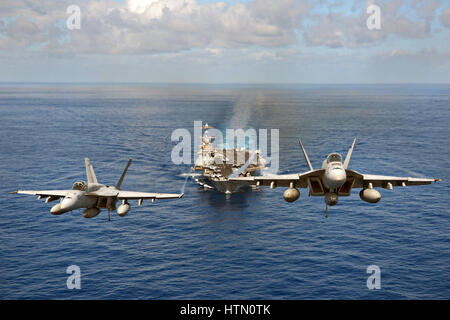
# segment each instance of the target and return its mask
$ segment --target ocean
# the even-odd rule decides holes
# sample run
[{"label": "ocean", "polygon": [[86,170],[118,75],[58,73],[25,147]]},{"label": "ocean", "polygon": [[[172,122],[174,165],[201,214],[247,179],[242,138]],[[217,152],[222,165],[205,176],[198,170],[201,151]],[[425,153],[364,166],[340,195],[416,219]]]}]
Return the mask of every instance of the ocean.
[{"label": "ocean", "polygon": [[[0,218],[0,299],[450,299],[450,212],[449,208],[450,178],[450,85],[235,85],[53,84],[2,84],[0,88],[0,198],[2,206]],[[194,121],[203,121],[221,130],[229,128],[279,129],[279,173],[294,173],[308,170],[297,141],[301,138],[314,167],[320,167],[327,154],[339,151],[344,157],[355,136],[357,140],[349,168],[364,173],[444,179],[431,185],[381,190],[382,200],[376,204],[363,203],[355,189],[350,197],[341,197],[337,206],[329,208],[326,220],[323,197],[308,197],[307,190],[302,189],[300,199],[292,204],[283,201],[284,188],[247,190],[229,196],[200,188],[191,178],[187,181],[183,199],[142,203],[140,207],[132,200],[129,214],[122,218],[113,213],[109,223],[105,210],[92,220],[83,218],[80,210],[57,216],[50,214],[51,205],[33,196],[9,194],[16,189],[70,189],[75,181],[85,180],[84,156],[90,158],[100,183],[115,185],[129,158],[134,159],[121,188],[133,191],[179,193],[191,166],[172,164],[171,153],[176,143],[171,141],[172,131],[182,127],[193,134]],[[81,289],[68,290],[66,269],[72,265],[80,266]],[[380,267],[381,289],[368,290],[369,265]]]}]

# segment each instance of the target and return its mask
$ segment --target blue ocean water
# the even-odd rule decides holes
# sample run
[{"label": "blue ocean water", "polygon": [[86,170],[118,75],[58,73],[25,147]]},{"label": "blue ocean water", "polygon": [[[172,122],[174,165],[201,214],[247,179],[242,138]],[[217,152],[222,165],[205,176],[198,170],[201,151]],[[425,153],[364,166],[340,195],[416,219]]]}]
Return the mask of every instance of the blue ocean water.
[{"label": "blue ocean water", "polygon": [[[450,85],[337,85],[258,86],[39,85],[0,85],[0,198],[2,206],[0,218],[0,299],[450,299],[450,212],[449,208],[450,174],[449,122],[450,118]],[[8,194],[15,189],[68,189],[77,180],[85,180],[84,157],[90,157],[100,183],[115,184],[129,158],[135,159],[121,187],[128,190],[179,193],[190,167],[171,164],[172,130],[183,127],[193,133],[194,120],[202,120],[222,130],[233,127],[280,129],[280,173],[294,173],[308,170],[297,143],[300,136],[314,166],[318,167],[329,152],[336,151],[345,154],[354,137],[358,138],[350,165],[351,169],[364,173],[443,178],[442,182],[426,186],[380,190],[383,199],[375,206],[361,201],[357,190],[328,210],[329,218],[325,219],[323,198],[309,197],[303,188],[299,201],[290,204],[283,201],[282,189],[239,192],[230,197],[200,188],[190,179],[187,184],[184,197],[179,200],[146,202],[139,208],[134,201],[130,212],[124,219],[114,214],[110,223],[105,212],[93,219],[83,219],[81,210],[54,217],[49,212],[51,206],[30,196]],[[381,290],[368,290],[366,267],[377,264],[381,270]],[[77,264],[81,270],[81,290],[68,290],[66,268]]]}]

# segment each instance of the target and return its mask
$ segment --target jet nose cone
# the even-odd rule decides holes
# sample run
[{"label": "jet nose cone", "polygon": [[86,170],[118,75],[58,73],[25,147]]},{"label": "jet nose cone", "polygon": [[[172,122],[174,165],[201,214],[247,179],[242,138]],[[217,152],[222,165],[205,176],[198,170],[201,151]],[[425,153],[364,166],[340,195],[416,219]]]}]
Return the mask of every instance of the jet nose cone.
[{"label": "jet nose cone", "polygon": [[69,198],[65,198],[61,201],[60,206],[60,208],[66,210],[67,210],[71,209],[74,205],[76,201],[75,199]]},{"label": "jet nose cone", "polygon": [[345,182],[346,180],[346,174],[344,170],[336,169],[334,170],[332,170],[328,175],[328,179],[332,187],[338,187],[342,186]]},{"label": "jet nose cone", "polygon": [[57,212],[61,209],[60,205],[58,205],[60,206],[56,205],[52,207],[50,211],[53,215],[55,213]]},{"label": "jet nose cone", "polygon": [[345,172],[344,172],[340,170],[335,170],[339,172],[335,172],[333,176],[333,180],[335,180],[337,182],[345,182],[346,177]]}]

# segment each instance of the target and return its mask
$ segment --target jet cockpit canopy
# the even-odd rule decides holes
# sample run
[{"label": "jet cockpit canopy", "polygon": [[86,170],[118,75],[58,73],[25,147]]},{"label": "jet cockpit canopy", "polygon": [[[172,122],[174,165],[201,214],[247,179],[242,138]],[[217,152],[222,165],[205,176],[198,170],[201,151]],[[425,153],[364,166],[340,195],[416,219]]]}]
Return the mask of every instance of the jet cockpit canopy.
[{"label": "jet cockpit canopy", "polygon": [[85,191],[87,189],[87,185],[86,182],[82,181],[78,181],[74,183],[72,187],[72,190],[76,190]]},{"label": "jet cockpit canopy", "polygon": [[328,155],[327,159],[327,163],[336,162],[342,162],[342,156],[338,153],[332,153]]}]

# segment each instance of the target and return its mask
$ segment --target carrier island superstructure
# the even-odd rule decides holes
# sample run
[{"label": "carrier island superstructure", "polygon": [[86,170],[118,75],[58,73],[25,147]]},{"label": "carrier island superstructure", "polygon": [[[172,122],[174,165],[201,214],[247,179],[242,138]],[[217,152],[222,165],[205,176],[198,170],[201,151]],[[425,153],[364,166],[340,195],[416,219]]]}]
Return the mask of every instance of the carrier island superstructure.
[{"label": "carrier island superstructure", "polygon": [[215,148],[213,144],[214,137],[208,135],[208,129],[213,128],[206,123],[203,127],[204,133],[194,166],[193,170],[203,172],[196,176],[194,180],[202,186],[211,189],[228,194],[238,191],[244,185],[230,181],[228,177],[248,177],[256,173],[265,167],[265,160],[261,158],[259,149],[253,151],[242,148],[225,149],[227,148]]}]

